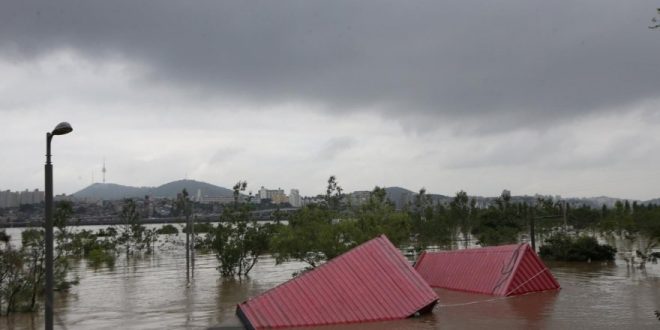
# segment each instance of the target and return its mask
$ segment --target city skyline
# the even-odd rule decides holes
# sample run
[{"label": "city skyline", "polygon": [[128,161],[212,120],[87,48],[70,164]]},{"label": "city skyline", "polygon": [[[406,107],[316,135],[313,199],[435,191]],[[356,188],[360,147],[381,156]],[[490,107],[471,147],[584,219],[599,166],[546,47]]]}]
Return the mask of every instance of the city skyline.
[{"label": "city skyline", "polygon": [[102,163],[105,158],[107,182],[136,186],[150,186],[187,177],[228,187],[243,179],[254,192],[260,187],[296,187],[303,196],[324,193],[328,177],[334,174],[345,191],[369,190],[375,186],[397,186],[451,196],[460,189],[479,196],[497,196],[505,188],[517,195],[605,196],[642,200],[660,198],[660,152],[660,95],[657,60],[660,49],[660,32],[647,28],[656,11],[656,2],[582,1],[570,4],[520,1],[423,3],[414,6],[396,2],[270,3],[223,3],[202,1],[189,6],[176,1],[92,3],[82,6],[76,1],[61,1],[55,9],[33,0],[4,4],[0,14],[0,114],[4,125],[0,137],[0,190],[43,189],[44,135],[62,120],[70,122],[75,131],[53,141],[54,193],[73,193],[102,178]]}]

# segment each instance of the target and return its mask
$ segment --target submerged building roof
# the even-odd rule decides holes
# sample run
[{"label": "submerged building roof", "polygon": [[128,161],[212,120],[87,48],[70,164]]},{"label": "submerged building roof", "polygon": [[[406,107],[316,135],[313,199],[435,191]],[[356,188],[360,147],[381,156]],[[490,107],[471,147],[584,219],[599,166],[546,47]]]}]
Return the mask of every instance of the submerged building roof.
[{"label": "submerged building roof", "polygon": [[440,252],[425,252],[421,254],[414,267],[431,286],[449,289],[502,296],[516,295],[531,292],[550,290],[560,288],[559,284],[546,266],[528,244],[520,244]]},{"label": "submerged building roof", "polygon": [[407,318],[419,312],[430,311],[439,298],[433,290],[412,267],[397,248],[385,236],[381,235],[341,255],[318,267],[242,303],[237,306],[237,315],[248,329],[255,329],[320,325],[390,320]]}]

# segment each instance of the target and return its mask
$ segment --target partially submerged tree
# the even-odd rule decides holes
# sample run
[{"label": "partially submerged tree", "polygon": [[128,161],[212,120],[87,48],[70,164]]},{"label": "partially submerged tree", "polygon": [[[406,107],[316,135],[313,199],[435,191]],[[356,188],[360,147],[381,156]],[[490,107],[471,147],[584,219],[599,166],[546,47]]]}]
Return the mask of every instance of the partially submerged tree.
[{"label": "partially submerged tree", "polygon": [[511,243],[517,243],[520,234],[526,226],[528,217],[527,215],[528,205],[523,203],[512,203],[510,192],[504,190],[501,196],[496,199],[495,202],[486,209],[481,211],[477,223],[473,225],[472,234],[478,239],[478,243],[482,246],[490,246]]},{"label": "partially submerged tree", "polygon": [[466,192],[461,190],[462,191],[457,192],[453,200],[450,202],[449,207],[450,216],[455,220],[459,227],[465,247],[467,248],[469,243],[469,234],[472,228],[473,220],[471,212],[474,208],[473,206],[471,209],[471,205],[468,196]]},{"label": "partially submerged tree", "polygon": [[599,244],[595,238],[586,236],[581,236],[577,238],[573,238],[564,233],[559,232],[546,239],[546,245],[541,246],[539,254],[543,259],[562,261],[613,261],[617,250],[609,245],[603,244]]},{"label": "partially submerged tree", "polygon": [[353,210],[340,210],[342,189],[336,183],[334,176],[328,180],[329,184],[326,197],[327,205],[308,205],[291,215],[288,226],[282,227],[272,239],[272,247],[278,263],[290,260],[298,260],[308,264],[311,269],[345,252],[351,248],[380,234],[386,234],[394,244],[399,244],[409,239],[410,233],[410,217],[406,212],[396,211],[394,206],[386,197],[386,190],[376,186],[367,202]]},{"label": "partially submerged tree", "polygon": [[253,196],[249,195],[246,202],[241,201],[241,193],[247,189],[247,182],[239,181],[233,188],[234,203],[225,207],[221,216],[221,222],[216,228],[213,234],[212,247],[220,264],[218,269],[223,277],[228,277],[236,275],[241,276],[248,275],[259,259],[268,249],[268,245],[274,229],[273,225],[261,225],[252,216],[250,202]]},{"label": "partially submerged tree", "polygon": [[123,245],[124,247],[127,259],[133,252],[140,252],[146,248],[148,253],[152,251],[152,244],[156,238],[155,230],[149,230],[140,222],[140,213],[137,209],[135,202],[131,199],[125,199],[119,217],[121,223],[119,233],[117,240],[118,244]]},{"label": "partially submerged tree", "polygon": [[405,212],[397,211],[393,203],[387,199],[385,189],[380,187],[376,186],[372,192],[368,202],[361,206],[357,211],[355,216],[357,229],[355,240],[358,244],[371,239],[381,234],[385,234],[393,244],[398,245],[406,241],[410,238],[411,221],[409,214]]},{"label": "partially submerged tree", "polygon": [[438,244],[443,245],[449,245],[456,240],[456,235],[458,232],[458,225],[449,214],[447,207],[440,203],[434,204],[433,200],[426,193],[426,191],[423,187],[415,197],[413,204],[409,206],[408,212],[411,219],[411,232],[412,242],[417,250],[421,250],[430,245]]},{"label": "partially submerged tree", "polygon": [[[2,243],[0,243],[0,315],[3,311],[7,314],[14,312],[31,311],[36,310],[44,289],[45,273],[45,243],[44,230],[40,228],[28,228],[21,233],[21,247],[18,251],[10,243],[9,236],[2,234]],[[77,283],[77,279],[68,279],[69,263],[67,257],[69,253],[64,238],[68,233],[66,225],[72,213],[68,203],[58,203],[54,212],[57,227],[54,262],[54,282],[56,290],[65,290]]]},{"label": "partially submerged tree", "polygon": [[353,247],[356,243],[352,238],[355,234],[356,229],[354,221],[342,221],[333,217],[337,214],[324,206],[310,205],[304,207],[292,215],[287,226],[282,227],[272,239],[271,245],[276,257],[277,263],[293,260],[298,260],[306,263],[313,268]]}]

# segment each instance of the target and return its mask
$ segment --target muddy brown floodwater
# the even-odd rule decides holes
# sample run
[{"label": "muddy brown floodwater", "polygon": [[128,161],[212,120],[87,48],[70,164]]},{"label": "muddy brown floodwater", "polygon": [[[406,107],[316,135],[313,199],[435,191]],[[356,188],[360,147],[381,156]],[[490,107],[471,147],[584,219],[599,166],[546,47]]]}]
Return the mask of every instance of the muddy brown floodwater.
[{"label": "muddy brown floodwater", "polygon": [[[81,261],[74,263],[73,272],[80,277],[80,283],[65,294],[56,294],[55,319],[56,329],[163,329],[225,327],[241,326],[234,314],[236,304],[288,280],[293,272],[303,268],[305,264],[294,262],[276,265],[273,258],[267,257],[260,260],[248,279],[221,280],[216,269],[217,263],[214,254],[198,255],[193,283],[189,288],[185,284],[185,254],[178,249],[160,251],[154,255],[132,260],[118,259],[114,268],[103,267],[95,269]],[[622,260],[615,264],[605,265],[594,263],[550,263],[550,268],[562,286],[562,290],[504,298],[438,289],[439,303],[430,314],[400,321],[323,327],[323,329],[660,329],[660,322],[654,315],[654,310],[660,310],[660,264],[650,264],[643,270],[628,267]],[[41,312],[0,317],[0,329],[43,329],[43,320]]]}]

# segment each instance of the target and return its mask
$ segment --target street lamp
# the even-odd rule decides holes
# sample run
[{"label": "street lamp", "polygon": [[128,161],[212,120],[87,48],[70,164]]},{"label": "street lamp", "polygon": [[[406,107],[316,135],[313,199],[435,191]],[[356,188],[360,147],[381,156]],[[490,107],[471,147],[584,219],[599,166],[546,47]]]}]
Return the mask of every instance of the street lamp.
[{"label": "street lamp", "polygon": [[54,128],[52,132],[47,133],[47,149],[45,169],[45,228],[46,276],[45,299],[45,330],[53,330],[53,289],[54,285],[53,272],[53,220],[52,216],[53,202],[53,183],[52,174],[51,151],[51,142],[54,135],[63,135],[69,133],[73,130],[71,126],[68,122],[61,122]]}]

